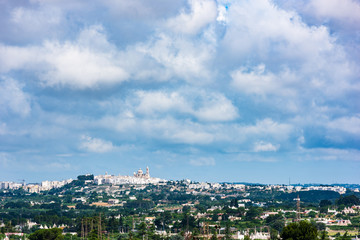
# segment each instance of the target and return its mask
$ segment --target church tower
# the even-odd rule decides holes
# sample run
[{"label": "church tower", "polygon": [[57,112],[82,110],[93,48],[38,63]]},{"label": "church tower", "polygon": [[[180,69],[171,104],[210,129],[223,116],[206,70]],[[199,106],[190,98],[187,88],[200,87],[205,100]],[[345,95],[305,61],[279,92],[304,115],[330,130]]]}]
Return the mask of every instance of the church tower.
[{"label": "church tower", "polygon": [[148,165],[146,168],[146,172],[145,176],[146,178],[150,178],[149,169]]}]

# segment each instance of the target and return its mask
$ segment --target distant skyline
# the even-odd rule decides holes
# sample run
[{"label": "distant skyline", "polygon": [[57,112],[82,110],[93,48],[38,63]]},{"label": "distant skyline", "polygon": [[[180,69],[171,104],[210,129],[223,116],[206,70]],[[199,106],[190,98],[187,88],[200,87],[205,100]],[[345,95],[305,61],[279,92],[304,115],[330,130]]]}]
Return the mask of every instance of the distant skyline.
[{"label": "distant skyline", "polygon": [[187,179],[212,182],[247,182],[287,184],[290,177],[292,183],[360,183],[360,0],[354,0],[228,0],[156,0],[96,0],[90,1],[58,0],[0,1],[0,181],[33,182],[71,178],[87,173],[98,175],[105,173],[128,175],[140,168],[150,167],[151,176],[172,180]]}]

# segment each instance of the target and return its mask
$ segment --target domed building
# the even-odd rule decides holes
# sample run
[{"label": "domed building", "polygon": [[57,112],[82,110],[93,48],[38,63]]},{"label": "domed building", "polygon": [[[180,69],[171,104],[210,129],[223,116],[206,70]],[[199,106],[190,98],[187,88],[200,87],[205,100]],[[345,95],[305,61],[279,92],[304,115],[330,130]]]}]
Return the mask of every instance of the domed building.
[{"label": "domed building", "polygon": [[141,171],[141,167],[137,172],[134,172],[134,177],[141,178],[149,179],[150,177],[149,171],[149,167],[146,168],[146,173],[143,173],[142,169]]}]

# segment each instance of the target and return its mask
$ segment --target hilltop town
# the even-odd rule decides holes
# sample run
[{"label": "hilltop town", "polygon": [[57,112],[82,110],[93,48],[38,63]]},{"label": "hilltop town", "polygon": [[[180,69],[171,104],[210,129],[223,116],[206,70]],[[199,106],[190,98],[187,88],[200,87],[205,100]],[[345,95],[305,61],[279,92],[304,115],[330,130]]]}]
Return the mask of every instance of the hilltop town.
[{"label": "hilltop town", "polygon": [[44,181],[38,184],[32,184],[5,182],[0,182],[0,239],[24,239],[42,229],[53,230],[59,229],[65,239],[195,239],[207,239],[211,238],[224,239],[278,239],[287,225],[305,220],[311,222],[318,232],[331,239],[342,239],[347,236],[358,236],[360,224],[359,186],[350,188],[337,185],[275,185],[195,182],[190,180],[174,181],[151,177],[149,168],[144,172],[140,169],[131,176],[111,175],[107,173],[95,176],[91,174],[80,175],[74,180],[70,179],[61,181]]}]

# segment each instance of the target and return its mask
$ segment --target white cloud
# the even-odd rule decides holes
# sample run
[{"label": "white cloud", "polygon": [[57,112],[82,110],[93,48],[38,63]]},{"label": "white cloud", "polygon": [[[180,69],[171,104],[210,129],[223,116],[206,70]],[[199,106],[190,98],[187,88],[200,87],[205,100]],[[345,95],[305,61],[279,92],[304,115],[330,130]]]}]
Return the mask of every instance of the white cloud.
[{"label": "white cloud", "polygon": [[23,117],[27,116],[29,115],[31,111],[30,98],[27,94],[23,92],[22,88],[23,88],[22,84],[18,83],[16,80],[8,78],[4,78],[3,80],[0,80],[0,111],[10,111]]},{"label": "white cloud", "polygon": [[238,128],[238,130],[240,134],[244,134],[247,136],[259,136],[272,138],[277,140],[281,140],[283,141],[287,139],[292,131],[293,131],[293,127],[291,124],[285,123],[280,123],[276,122],[269,118],[267,118],[262,120],[258,120],[255,125],[241,126],[243,127]]},{"label": "white cloud", "polygon": [[269,51],[273,51],[289,59],[305,59],[310,60],[310,57],[318,57],[321,52],[328,51],[333,49],[333,41],[325,27],[310,27],[303,23],[298,15],[294,12],[288,12],[277,7],[270,0],[261,0],[259,1],[243,1],[232,4],[228,13],[231,20],[224,40],[227,45],[234,54],[242,54],[257,54],[258,57],[268,57],[272,58],[276,57]]},{"label": "white cloud", "polygon": [[9,37],[15,38],[16,42],[25,44],[31,41],[40,41],[47,38],[51,38],[63,35],[65,31],[65,27],[67,23],[64,13],[64,9],[60,7],[40,5],[30,3],[25,6],[20,6],[15,3],[17,7],[13,8],[9,7],[9,18],[7,24],[9,28],[5,30]]},{"label": "white cloud", "polygon": [[326,17],[333,18],[337,20],[358,23],[360,23],[360,2],[353,0],[311,0],[309,4],[309,8],[319,17]]},{"label": "white cloud", "polygon": [[[212,58],[212,53],[214,52],[214,48],[213,44],[204,41],[191,39],[184,37],[172,36],[164,33],[161,33],[149,41],[136,46],[136,52],[143,54],[142,58],[146,59],[148,58],[154,61],[157,72],[155,72],[148,70],[146,76],[153,74],[156,75],[151,78],[169,80],[172,78],[179,78],[195,85],[200,85],[208,81],[211,77],[211,71],[208,67],[209,62]],[[135,76],[139,75],[134,71]]]},{"label": "white cloud", "polygon": [[[159,141],[165,141],[171,143],[195,144],[206,145],[218,143],[226,143],[230,148],[235,145],[238,149],[253,149],[247,142],[253,142],[257,139],[261,138],[267,141],[281,142],[286,141],[295,134],[293,125],[285,122],[277,122],[269,118],[262,119],[253,124],[246,125],[235,122],[227,123],[233,116],[222,119],[216,114],[224,114],[218,107],[210,102],[209,106],[215,106],[212,113],[208,117],[206,114],[207,119],[203,116],[196,121],[191,116],[198,118],[196,112],[202,112],[203,105],[208,103],[207,99],[202,99],[200,93],[196,100],[183,98],[188,107],[184,108],[175,104],[178,103],[178,99],[172,101],[171,96],[182,96],[171,93],[159,92],[145,92],[149,95],[142,99],[132,98],[126,100],[125,109],[120,113],[116,115],[108,115],[93,123],[94,126],[100,126],[107,129],[111,129],[122,133],[121,136],[127,136],[125,140],[135,141],[139,138],[151,139]],[[159,108],[157,108],[157,104],[149,103],[146,106],[141,104],[144,99],[152,100],[151,96],[160,97],[155,102],[164,97],[164,103],[159,103]],[[199,106],[192,106],[196,101],[198,101]],[[137,106],[141,106],[141,111],[138,110]],[[137,109],[134,113],[130,109]]]},{"label": "white cloud", "polygon": [[55,25],[59,24],[62,19],[62,15],[59,8],[41,8],[34,10],[35,9],[30,9],[19,7],[12,10],[11,15],[11,21],[19,25],[22,29],[27,30],[25,29],[30,27],[31,31],[37,30],[36,31],[44,30],[44,27],[49,27],[49,25]]},{"label": "white cloud", "polygon": [[50,70],[41,76],[42,79],[45,84],[51,86],[69,86],[82,89],[87,88],[96,87],[100,84],[110,84],[122,82],[128,78],[128,74],[120,67],[114,63],[115,60],[110,54],[96,53],[89,49],[67,44],[61,45],[49,43],[45,48],[50,52],[47,56],[47,62],[50,66]]},{"label": "white cloud", "polygon": [[214,130],[198,123],[188,120],[177,119],[170,116],[144,117],[129,116],[125,113],[122,113],[116,116],[107,116],[98,121],[98,125],[105,128],[115,130],[122,133],[121,135],[126,136],[124,140],[129,141],[135,140],[139,138],[148,139],[173,143],[198,144],[211,144],[215,139]]},{"label": "white cloud", "polygon": [[200,107],[194,110],[194,114],[198,119],[206,121],[220,121],[218,122],[235,120],[235,119],[239,117],[237,108],[233,105],[231,101],[221,94],[209,94],[204,98],[203,102]]},{"label": "white cloud", "polygon": [[[135,93],[136,97],[135,101],[137,106],[135,107],[138,112],[142,114],[153,115],[156,113],[168,113],[175,112],[191,115],[202,121],[217,121],[221,122],[235,120],[238,116],[238,112],[236,107],[232,103],[232,102],[223,95],[219,93],[211,92],[206,92],[201,90],[189,89],[171,92],[161,91],[139,91]],[[196,92],[196,95],[193,93]]]},{"label": "white cloud", "polygon": [[329,122],[327,125],[329,128],[337,130],[341,130],[347,132],[351,134],[358,135],[360,134],[360,116],[352,116],[350,117],[343,117],[335,119]]},{"label": "white cloud", "polygon": [[198,158],[194,159],[196,158],[190,160],[189,163],[194,166],[214,166],[215,164],[215,160],[213,158],[209,157],[200,157],[202,158]]},{"label": "white cloud", "polygon": [[191,144],[208,144],[212,142],[213,142],[213,138],[212,134],[211,134],[193,129],[188,129],[180,130],[179,128],[179,130],[167,136],[175,142]]},{"label": "white cloud", "polygon": [[168,28],[176,32],[188,34],[195,34],[199,32],[203,28],[216,19],[217,15],[217,7],[215,1],[211,0],[189,0],[190,12],[186,12],[183,10],[177,17],[168,20],[167,24]]},{"label": "white cloud", "polygon": [[39,59],[44,55],[39,48],[35,47],[29,47],[25,48],[23,47],[7,46],[0,43],[0,72],[5,73],[14,70],[32,68],[36,68],[39,63]]},{"label": "white cloud", "polygon": [[175,143],[196,144],[209,144],[214,141],[214,137],[212,133],[204,126],[200,124],[187,120],[184,121],[175,119],[171,117],[155,119],[148,119],[140,120],[138,124],[142,127],[143,131],[151,138],[165,140],[170,141]]},{"label": "white cloud", "polygon": [[[230,166],[232,160],[247,161],[283,161],[296,158],[308,160],[359,160],[357,150],[340,150],[335,147],[358,148],[360,118],[356,99],[360,89],[357,45],[359,20],[358,10],[359,0],[308,0],[302,3],[295,0],[171,0],[97,0],[91,3],[68,0],[31,0],[25,4],[21,1],[0,2],[0,47],[0,75],[13,77],[0,80],[0,136],[10,141],[3,141],[4,149],[37,149],[30,153],[13,153],[19,161],[39,159],[43,167],[69,169],[76,167],[65,162],[78,155],[71,147],[75,144],[80,152],[94,152],[128,156],[132,159],[142,159],[156,149],[166,153],[159,157],[156,164],[172,167],[163,161],[178,163],[181,158],[186,165],[211,166],[223,156],[227,158],[222,167]],[[333,146],[335,149],[301,149],[319,146]],[[14,164],[11,157],[6,161],[0,156],[0,163]],[[19,163],[19,167],[24,170],[27,165]],[[56,156],[53,164],[47,159]],[[79,139],[82,133],[89,134]],[[70,155],[55,155],[66,152]]]},{"label": "white cloud", "polygon": [[82,89],[96,87],[100,85],[119,83],[128,79],[129,75],[123,68],[114,51],[115,47],[108,42],[102,27],[97,24],[81,31],[77,40],[73,42],[67,41],[63,43],[55,41],[47,41],[40,47],[26,47],[0,46],[0,62],[5,65],[0,68],[4,73],[13,70],[24,69],[35,70],[38,74],[45,85],[52,86],[69,86],[73,88]]},{"label": "white cloud", "polygon": [[130,141],[135,141],[139,138],[146,139],[150,139],[158,141],[164,141],[168,143],[180,143],[193,145],[207,145],[226,144],[225,148],[234,149],[229,151],[249,150],[253,150],[253,146],[249,144],[260,138],[267,142],[279,142],[274,147],[279,148],[281,143],[291,144],[288,138],[298,135],[294,130],[294,126],[288,123],[277,122],[269,118],[256,121],[254,125],[243,125],[235,122],[230,124],[222,121],[213,121],[198,122],[188,118],[182,113],[181,117],[176,113],[169,112],[158,114],[142,115],[126,112],[126,111],[116,116],[108,116],[101,119],[97,124],[102,127],[115,130],[122,133],[121,136],[128,136],[123,140]]},{"label": "white cloud", "polygon": [[102,127],[109,128],[109,127],[114,130],[121,132],[128,132],[137,128],[137,120],[136,118],[131,111],[127,111],[119,114],[115,116],[104,116],[104,117],[100,119],[98,124]]},{"label": "white cloud", "polygon": [[45,60],[50,69],[41,77],[46,85],[54,86],[61,85],[70,86],[76,88],[86,88],[95,87],[101,84],[112,84],[121,82],[128,79],[129,75],[121,66],[116,56],[113,52],[114,48],[107,40],[101,26],[96,25],[82,31],[79,36],[78,41],[74,43],[68,42],[63,44],[50,42],[47,42],[44,47],[47,53]]},{"label": "white cloud", "polygon": [[[242,66],[246,63],[264,64],[268,70],[254,69],[250,71],[243,67],[238,67],[237,71],[233,72],[232,76],[238,80],[234,83],[244,91],[255,93],[278,92],[279,95],[290,94],[304,88],[312,95],[320,89],[322,94],[329,96],[338,96],[351,89],[351,79],[355,78],[356,67],[347,58],[343,48],[336,40],[335,35],[330,35],[330,29],[322,25],[318,26],[307,26],[295,11],[286,11],[277,7],[272,1],[266,0],[259,1],[241,1],[234,3],[229,7],[228,14],[229,21],[227,25],[227,30],[222,45],[228,58]],[[254,81],[260,83],[255,86]]]},{"label": "white cloud", "polygon": [[301,148],[299,154],[299,161],[353,161],[360,161],[360,151],[356,149],[350,149],[328,148],[319,148],[305,149]]},{"label": "white cloud", "polygon": [[226,8],[226,7],[220,4],[218,6],[218,15],[216,19],[218,21],[224,23],[226,23],[228,20],[226,16],[227,9]]},{"label": "white cloud", "polygon": [[286,85],[293,83],[296,78],[291,72],[287,71],[282,72],[278,76],[270,72],[265,72],[265,65],[262,64],[255,67],[250,72],[248,69],[242,68],[231,73],[231,76],[233,80],[232,83],[238,90],[243,92],[262,95],[270,93],[271,94],[282,95],[287,96],[291,95],[294,96],[297,92]]},{"label": "white cloud", "polygon": [[182,95],[176,92],[170,92],[170,93],[159,91],[154,92],[136,91],[136,96],[140,101],[139,105],[136,108],[138,112],[148,114],[152,114],[155,112],[165,112],[173,110],[177,110],[183,112],[190,112],[191,110],[189,105]]},{"label": "white cloud", "polygon": [[110,141],[106,141],[98,138],[93,138],[89,136],[83,136],[81,137],[82,143],[80,144],[80,148],[89,152],[103,153],[112,151],[115,147],[113,145]]},{"label": "white cloud", "polygon": [[167,35],[163,33],[153,37],[148,41],[127,46],[127,48],[121,51],[113,44],[108,41],[106,33],[101,25],[93,25],[82,30],[74,41],[47,40],[40,46],[31,46],[19,47],[0,44],[0,72],[7,73],[14,70],[28,70],[38,75],[42,81],[44,85],[56,87],[68,86],[77,89],[95,88],[104,85],[115,84],[132,79],[146,81],[166,81],[176,79],[200,85],[208,82],[212,75],[207,66],[212,57],[210,53],[214,51],[212,43],[184,38]]},{"label": "white cloud", "polygon": [[257,152],[274,152],[278,151],[278,150],[280,146],[278,145],[274,145],[271,143],[269,143],[261,141],[260,142],[256,142],[254,147],[254,151]]},{"label": "white cloud", "polygon": [[[360,88],[357,80],[359,71],[356,63],[351,61],[337,37],[337,33],[332,31],[331,26],[320,25],[309,25],[294,11],[286,11],[276,6],[272,1],[261,0],[259,1],[241,1],[232,3],[227,13],[227,30],[222,45],[227,57],[238,64],[233,64],[229,72],[231,79],[231,85],[238,92],[253,95],[253,100],[260,108],[268,106],[273,111],[279,111],[282,117],[289,116],[303,119],[299,125],[294,125],[300,129],[309,124],[322,125],[317,116],[321,115],[321,121],[326,128],[341,129],[346,132],[351,132],[350,127],[356,131],[356,119],[347,119],[351,124],[340,126],[340,119],[325,126],[335,116],[340,117],[348,114],[345,105],[343,111],[333,110],[320,114],[312,104],[312,101],[319,101],[322,105],[334,107],[334,103],[340,100],[341,104],[349,105],[345,99],[358,94]],[[332,131],[333,135],[339,135]],[[346,141],[346,137],[341,140]]]}]

